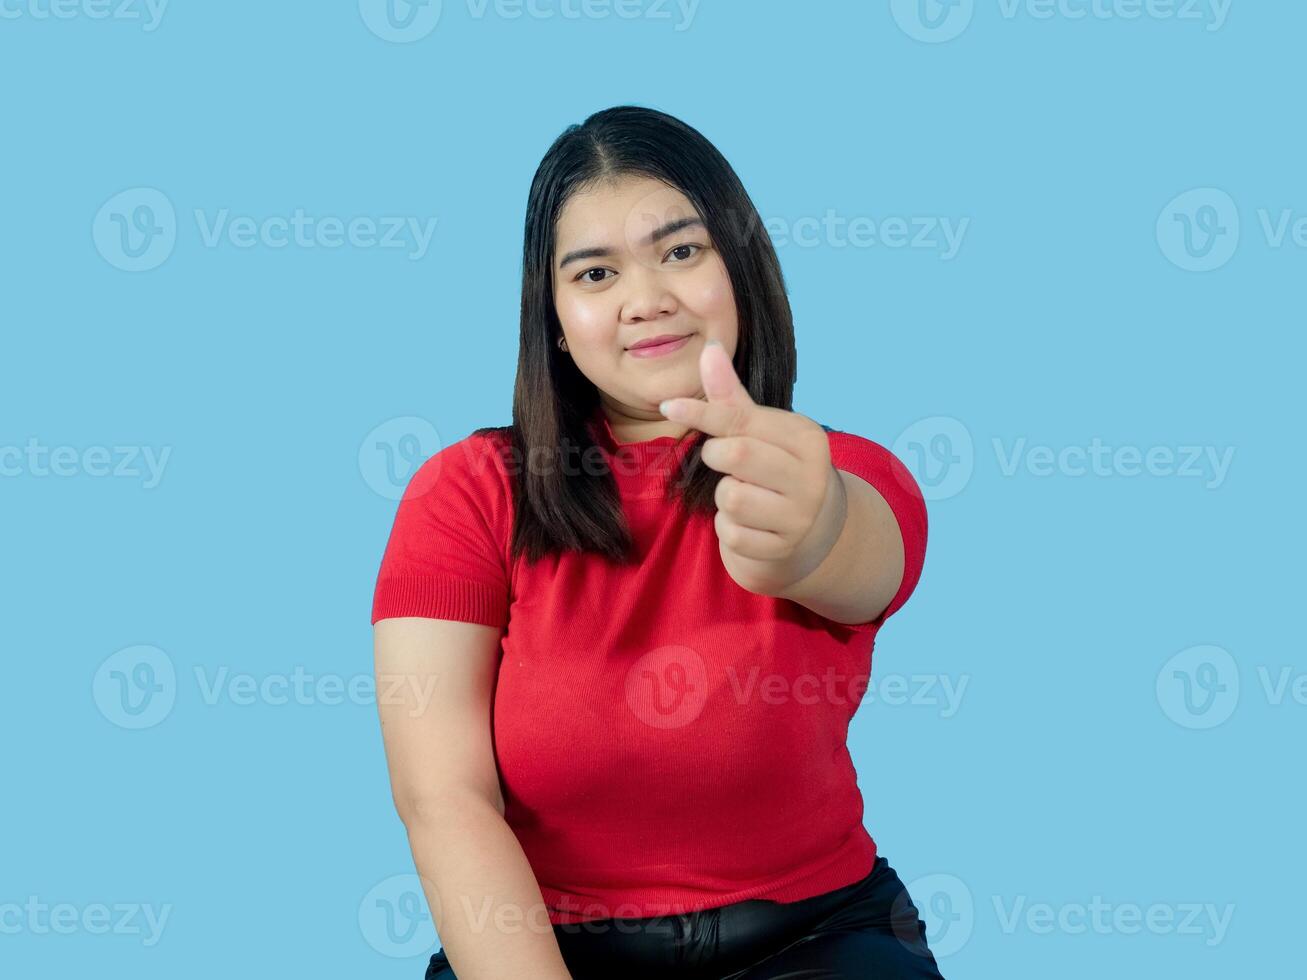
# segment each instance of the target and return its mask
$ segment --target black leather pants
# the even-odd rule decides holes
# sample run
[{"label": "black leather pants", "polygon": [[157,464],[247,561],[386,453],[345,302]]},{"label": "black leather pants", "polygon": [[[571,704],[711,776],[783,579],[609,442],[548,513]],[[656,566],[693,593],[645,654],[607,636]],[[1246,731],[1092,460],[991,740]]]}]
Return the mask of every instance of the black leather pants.
[{"label": "black leather pants", "polygon": [[[755,899],[694,913],[643,918],[607,919],[553,926],[563,957],[574,980],[643,980],[662,977],[701,980],[838,980],[845,978],[943,978],[927,945],[924,925],[900,878],[880,855],[870,873],[860,881],[828,893],[790,904]],[[424,980],[457,980],[442,950],[431,957]]]}]

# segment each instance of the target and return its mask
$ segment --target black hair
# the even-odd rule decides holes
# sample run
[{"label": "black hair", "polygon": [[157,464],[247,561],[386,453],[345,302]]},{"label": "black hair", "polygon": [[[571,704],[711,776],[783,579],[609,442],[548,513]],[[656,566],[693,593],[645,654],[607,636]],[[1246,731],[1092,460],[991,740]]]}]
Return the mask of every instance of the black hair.
[{"label": "black hair", "polygon": [[[738,338],[733,360],[736,372],[755,403],[790,410],[797,369],[792,315],[779,262],[756,209],[731,165],[701,133],[673,116],[650,108],[623,104],[599,111],[559,135],[541,160],[529,189],[524,228],[519,356],[513,398],[511,426],[478,428],[476,434],[498,433],[508,438],[515,514],[510,554],[532,560],[563,550],[594,552],[619,562],[631,560],[631,539],[613,476],[605,469],[563,473],[559,466],[522,465],[567,443],[592,459],[594,441],[585,424],[599,407],[598,391],[554,341],[562,333],[553,298],[553,273],[557,218],[572,194],[631,175],[653,178],[679,190],[693,204],[728,273],[737,310]],[[715,514],[714,494],[721,475],[698,458],[706,434],[695,433],[680,480],[668,481],[669,496],[689,512]]]}]

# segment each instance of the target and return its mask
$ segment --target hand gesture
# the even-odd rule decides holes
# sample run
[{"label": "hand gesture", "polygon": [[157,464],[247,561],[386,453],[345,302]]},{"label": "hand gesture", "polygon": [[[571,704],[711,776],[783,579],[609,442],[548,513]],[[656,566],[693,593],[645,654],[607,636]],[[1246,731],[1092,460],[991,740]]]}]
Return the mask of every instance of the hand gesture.
[{"label": "hand gesture", "polygon": [[846,515],[845,485],[832,464],[826,432],[818,423],[800,414],[754,403],[719,342],[709,342],[700,354],[700,374],[706,399],[672,398],[659,405],[662,415],[710,435],[701,448],[703,463],[725,474],[717,486],[715,500],[718,509],[714,520],[721,556],[732,578],[747,591],[774,596],[815,570],[837,541]]}]

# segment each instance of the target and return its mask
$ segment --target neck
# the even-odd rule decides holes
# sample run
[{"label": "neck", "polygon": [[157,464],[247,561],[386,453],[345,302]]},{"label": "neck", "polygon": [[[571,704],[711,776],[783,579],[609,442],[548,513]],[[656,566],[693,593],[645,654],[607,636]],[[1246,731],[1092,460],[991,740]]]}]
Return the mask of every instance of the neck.
[{"label": "neck", "polygon": [[644,414],[634,411],[616,409],[602,403],[599,410],[607,421],[614,439],[621,444],[640,442],[658,438],[667,437],[679,440],[691,432],[690,428],[684,424],[669,420],[656,413]]}]

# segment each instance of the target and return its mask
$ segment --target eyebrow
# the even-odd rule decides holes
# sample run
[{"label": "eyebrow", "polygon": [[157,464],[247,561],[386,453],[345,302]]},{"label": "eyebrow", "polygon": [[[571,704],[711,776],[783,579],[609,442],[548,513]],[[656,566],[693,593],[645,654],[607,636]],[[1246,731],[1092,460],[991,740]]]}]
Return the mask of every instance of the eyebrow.
[{"label": "eyebrow", "polygon": [[[639,244],[653,244],[666,237],[688,227],[695,226],[703,227],[703,221],[696,215],[673,220],[656,229],[642,240]],[[613,254],[613,250],[605,246],[599,246],[575,250],[567,253],[560,262],[558,266],[560,270],[571,262],[596,257],[606,257]]]}]

